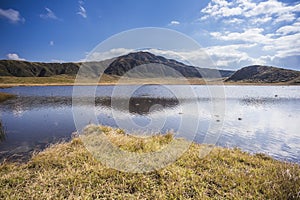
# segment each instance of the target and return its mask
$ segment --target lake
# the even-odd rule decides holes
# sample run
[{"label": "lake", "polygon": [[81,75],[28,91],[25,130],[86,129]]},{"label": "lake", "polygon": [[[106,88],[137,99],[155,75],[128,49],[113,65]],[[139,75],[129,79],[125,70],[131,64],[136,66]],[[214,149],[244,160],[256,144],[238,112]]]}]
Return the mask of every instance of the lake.
[{"label": "lake", "polygon": [[[0,91],[19,95],[16,99],[8,100],[0,105],[1,114],[0,119],[4,128],[5,134],[4,140],[0,142],[0,162],[5,159],[26,161],[32,152],[41,150],[54,143],[70,140],[71,135],[79,127],[96,122],[86,117],[85,113],[94,112],[97,119],[97,123],[114,127],[121,125],[129,132],[147,132],[152,133],[158,131],[165,133],[170,130],[175,132],[180,131],[183,125],[187,131],[195,131],[195,137],[187,138],[199,143],[205,142],[205,135],[212,123],[221,123],[220,135],[216,138],[217,145],[227,147],[238,147],[251,153],[265,153],[277,159],[300,163],[300,86],[224,86],[206,86],[202,85],[186,86],[171,85],[167,86],[159,85],[145,85],[141,87],[133,86],[119,86],[117,91],[114,86],[97,86],[95,93],[95,103],[91,104],[84,98],[90,96],[84,94],[93,94],[93,86],[80,86],[80,91],[74,98],[81,99],[80,103],[72,107],[73,86],[58,86],[16,87],[0,89]],[[214,101],[222,101],[225,106],[224,117],[220,116],[213,111],[214,104],[211,100],[210,87],[219,87],[224,91],[225,99],[217,99]],[[78,117],[82,116],[82,125],[75,124],[73,111],[76,111]],[[195,93],[189,96],[186,92],[181,96],[173,91],[188,91],[190,86]],[[196,126],[193,122],[199,122]],[[197,110],[194,105],[198,106]]]}]

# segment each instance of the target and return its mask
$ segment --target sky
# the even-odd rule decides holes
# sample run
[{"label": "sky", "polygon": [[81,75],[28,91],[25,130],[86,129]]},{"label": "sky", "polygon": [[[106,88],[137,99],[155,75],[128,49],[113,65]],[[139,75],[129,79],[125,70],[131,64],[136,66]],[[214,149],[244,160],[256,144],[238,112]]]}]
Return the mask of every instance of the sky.
[{"label": "sky", "polygon": [[[300,1],[290,0],[170,0],[87,0],[83,1],[33,0],[24,1],[20,0],[0,0],[0,59],[9,59],[48,62],[76,62],[84,60],[88,54],[101,42],[114,35],[130,29],[146,27],[156,27],[172,29],[187,35],[199,43],[214,62],[218,68],[227,69],[238,69],[242,67],[255,64],[268,65],[300,70]],[[190,59],[196,58],[199,52],[193,51],[185,55]],[[121,49],[126,53],[127,49]]]}]

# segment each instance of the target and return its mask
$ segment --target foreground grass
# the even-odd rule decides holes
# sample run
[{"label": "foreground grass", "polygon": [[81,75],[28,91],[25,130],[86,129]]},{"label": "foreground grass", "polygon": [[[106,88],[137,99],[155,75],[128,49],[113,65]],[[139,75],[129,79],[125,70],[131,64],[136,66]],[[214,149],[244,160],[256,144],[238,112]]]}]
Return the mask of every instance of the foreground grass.
[{"label": "foreground grass", "polygon": [[[0,168],[0,199],[94,199],[98,198],[111,199],[235,199],[296,199],[300,197],[300,169],[299,165],[280,162],[263,155],[250,155],[237,149],[214,148],[210,154],[201,160],[198,155],[202,145],[192,144],[190,149],[177,161],[163,169],[154,172],[137,174],[121,172],[116,170],[107,168],[93,157],[85,148],[80,138],[74,138],[71,142],[54,145],[36,155],[27,163],[20,164],[12,163],[1,163]],[[114,144],[125,150],[136,152],[155,151],[163,147],[174,139],[170,134],[154,136],[142,142],[140,138],[136,139],[126,134],[121,130],[112,129],[107,127],[98,127]]]},{"label": "foreground grass", "polygon": [[0,103],[5,101],[9,99],[15,98],[15,95],[10,94],[6,93],[0,92]]}]

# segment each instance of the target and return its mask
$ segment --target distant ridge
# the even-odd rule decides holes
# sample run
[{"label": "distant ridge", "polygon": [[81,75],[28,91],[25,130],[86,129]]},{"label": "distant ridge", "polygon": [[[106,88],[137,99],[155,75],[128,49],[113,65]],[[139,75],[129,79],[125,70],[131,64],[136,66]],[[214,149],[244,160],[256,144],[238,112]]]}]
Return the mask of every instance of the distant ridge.
[{"label": "distant ridge", "polygon": [[296,84],[300,84],[300,71],[291,70],[282,68],[268,66],[258,65],[255,65],[251,66],[245,67],[235,72],[235,73],[225,80],[227,82],[240,82],[259,83],[281,83]]},{"label": "distant ridge", "polygon": [[51,76],[64,74],[69,75],[76,75],[81,64],[82,63],[53,63],[31,62],[25,61],[11,60],[0,60],[0,76],[5,76],[26,77],[49,77]]},{"label": "distant ridge", "polygon": [[[190,66],[184,64],[175,60],[165,58],[161,56],[157,56],[148,52],[144,52],[140,51],[121,56],[113,59],[108,66],[103,61],[95,62],[91,62],[89,66],[97,73],[99,72],[98,67],[106,67],[104,73],[110,75],[123,76],[126,72],[138,66],[143,65],[152,64],[147,66],[143,72],[138,74],[139,77],[156,77],[158,73],[163,76],[172,76],[175,74],[169,74],[170,72],[166,66],[170,67],[185,77],[190,78],[200,78],[204,77],[209,78],[221,78],[218,76],[224,77],[228,77],[234,73],[234,71],[226,70],[220,70]],[[10,60],[0,60],[0,76],[30,77],[47,77],[64,74],[73,76],[77,74],[79,68],[82,63],[51,63],[33,62]]]}]

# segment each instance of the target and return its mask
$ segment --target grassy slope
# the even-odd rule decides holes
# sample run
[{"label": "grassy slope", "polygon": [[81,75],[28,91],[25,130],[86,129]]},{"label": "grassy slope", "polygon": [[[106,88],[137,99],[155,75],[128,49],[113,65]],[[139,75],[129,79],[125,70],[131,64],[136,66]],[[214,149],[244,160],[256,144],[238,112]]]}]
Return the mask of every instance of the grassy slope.
[{"label": "grassy slope", "polygon": [[[280,162],[260,154],[253,156],[236,149],[215,148],[209,155],[202,159],[197,158],[201,145],[195,144],[176,162],[161,170],[149,173],[139,174],[126,173],[107,168],[93,158],[87,151],[79,138],[75,138],[70,143],[57,144],[34,156],[28,163],[22,164],[6,163],[0,164],[0,199],[61,199],[65,198],[76,199],[80,197],[84,199],[107,198],[114,199],[217,199],[223,198],[228,199],[296,199],[300,194],[300,169],[299,165]],[[143,143],[119,131],[105,127],[99,127],[117,146],[130,151],[139,152],[144,149],[150,150],[156,150],[158,141],[162,146],[171,141],[171,136],[157,136]]]},{"label": "grassy slope", "polygon": [[8,85],[12,85],[16,84],[17,85],[36,84],[67,84],[74,83],[74,76],[62,75],[57,75],[59,76],[43,77],[21,77],[5,76],[1,76],[0,79],[0,84],[3,86]]}]

